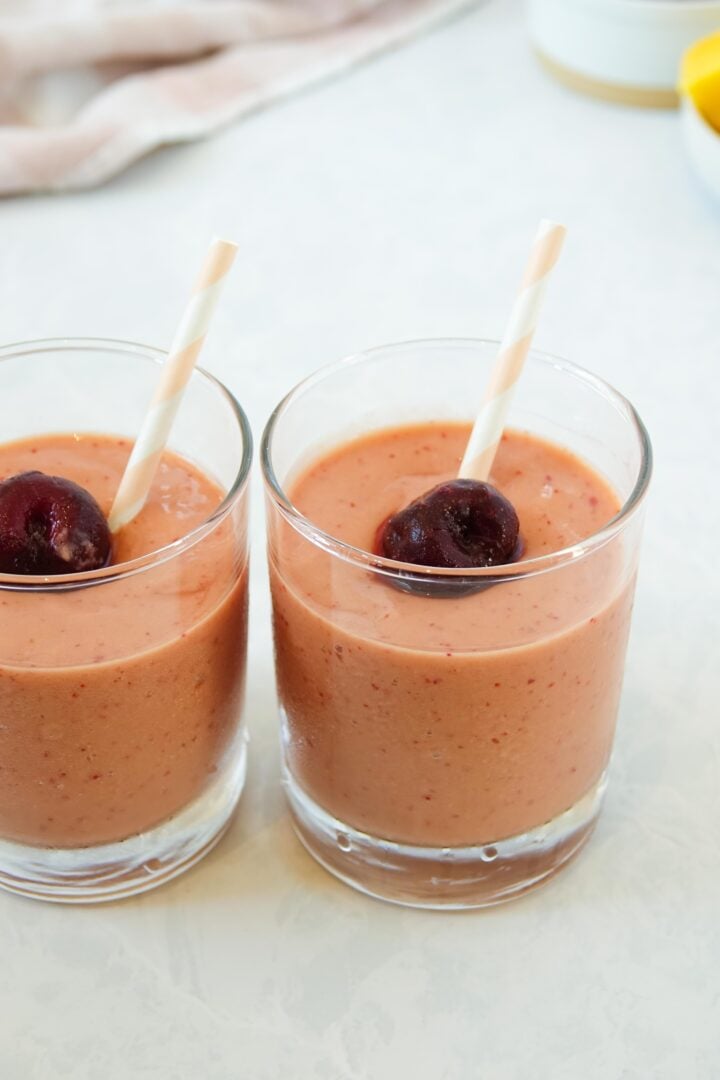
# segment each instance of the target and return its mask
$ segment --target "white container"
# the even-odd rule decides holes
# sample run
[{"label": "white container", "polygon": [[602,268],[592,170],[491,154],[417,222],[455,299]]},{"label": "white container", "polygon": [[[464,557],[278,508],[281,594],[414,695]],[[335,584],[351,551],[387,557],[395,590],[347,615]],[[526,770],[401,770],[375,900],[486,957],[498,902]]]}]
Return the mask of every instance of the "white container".
[{"label": "white container", "polygon": [[720,133],[713,128],[698,111],[691,99],[682,99],[682,118],[685,140],[690,158],[698,175],[707,188],[720,200]]},{"label": "white container", "polygon": [[555,76],[574,89],[623,103],[656,107],[674,107],[678,102],[676,88],[680,59],[685,49],[695,41],[720,28],[720,0],[528,0],[528,13],[531,37],[539,57]]}]

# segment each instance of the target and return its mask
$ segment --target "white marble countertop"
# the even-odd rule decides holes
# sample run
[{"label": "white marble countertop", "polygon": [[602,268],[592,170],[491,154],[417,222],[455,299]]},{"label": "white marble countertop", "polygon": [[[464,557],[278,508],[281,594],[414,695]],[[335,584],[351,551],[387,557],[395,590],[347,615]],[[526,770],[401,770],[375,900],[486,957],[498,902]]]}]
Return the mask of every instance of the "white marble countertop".
[{"label": "white marble countertop", "polygon": [[294,381],[322,363],[372,344],[418,336],[499,334],[538,217],[567,221],[570,237],[552,285],[537,344],[587,365],[616,384],[637,403],[655,440],[657,462],[611,788],[601,825],[584,855],[545,889],[501,909],[461,915],[408,912],[357,896],[314,865],[292,837],[280,794],[259,472],[255,470],[254,589],[248,710],[252,735],[251,774],[241,811],[228,836],[201,866],[157,892],[104,907],[71,910],[0,895],[0,1074],[4,1080],[185,1080],[399,1080],[715,1080],[720,1074],[720,686],[717,552],[720,389],[720,208],[699,189],[685,162],[677,116],[625,110],[575,97],[552,83],[534,64],[514,0],[495,0],[420,41],[233,127],[206,143],[161,152],[101,190],[73,196],[6,201],[0,207],[3,341],[73,333],[167,343],[207,237],[215,232],[238,239],[241,257],[210,339],[204,361],[240,395],[258,436],[271,405]]}]

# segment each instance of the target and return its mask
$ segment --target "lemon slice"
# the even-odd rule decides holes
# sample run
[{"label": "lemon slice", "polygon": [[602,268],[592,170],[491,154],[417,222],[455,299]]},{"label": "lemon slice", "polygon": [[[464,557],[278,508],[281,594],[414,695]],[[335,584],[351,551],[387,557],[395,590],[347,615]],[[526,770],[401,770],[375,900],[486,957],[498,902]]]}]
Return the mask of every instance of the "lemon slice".
[{"label": "lemon slice", "polygon": [[697,42],[686,51],[682,59],[678,92],[689,97],[710,125],[720,132],[720,31]]}]

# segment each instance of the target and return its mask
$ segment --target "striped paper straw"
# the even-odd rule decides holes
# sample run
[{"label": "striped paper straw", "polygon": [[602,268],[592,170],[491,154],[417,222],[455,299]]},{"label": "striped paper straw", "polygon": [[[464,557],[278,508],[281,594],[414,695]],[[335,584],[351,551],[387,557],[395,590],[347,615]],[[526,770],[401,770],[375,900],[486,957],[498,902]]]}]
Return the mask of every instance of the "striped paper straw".
[{"label": "striped paper straw", "polygon": [[167,358],[163,366],[155,393],[142,424],[120,484],[109,518],[110,531],[115,532],[130,522],[143,507],[187,385],[202,347],[227,274],[235,258],[237,245],[216,238],[212,243],[188,304],[178,327]]},{"label": "striped paper straw", "polygon": [[488,478],[503,431],[514,391],[528,352],[538,320],[548,278],[558,259],[566,232],[565,227],[543,219],[539,226],[522,282],[484,395],[479,414],[475,423],[458,473],[458,477],[484,481]]}]

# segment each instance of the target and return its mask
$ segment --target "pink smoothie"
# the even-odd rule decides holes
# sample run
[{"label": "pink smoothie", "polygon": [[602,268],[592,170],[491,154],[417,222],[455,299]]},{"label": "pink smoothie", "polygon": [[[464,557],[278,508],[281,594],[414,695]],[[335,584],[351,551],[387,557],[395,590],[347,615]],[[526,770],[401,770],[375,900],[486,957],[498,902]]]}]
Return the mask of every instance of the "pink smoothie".
[{"label": "pink smoothie", "polygon": [[[346,560],[331,557],[287,525],[271,536],[270,557],[279,694],[286,720],[287,760],[294,778],[310,797],[337,819],[374,836],[409,843],[452,847],[493,842],[536,828],[573,806],[601,780],[611,750],[634,584],[617,549],[609,545],[556,574],[540,573],[451,600],[406,594]],[[436,423],[377,432],[339,447],[311,465],[290,487],[290,498],[304,516],[333,537],[370,552],[379,523],[413,499],[456,473],[470,431],[468,426]],[[619,510],[618,498],[600,475],[564,449],[530,435],[509,431],[501,445],[491,479],[518,510],[527,561],[566,548],[600,530]]]},{"label": "pink smoothie", "polygon": [[[38,845],[82,846],[119,840],[159,824],[194,800],[211,780],[238,733],[245,669],[247,581],[231,521],[227,519],[186,552],[143,572],[94,588],[40,595],[0,590],[0,838]],[[122,564],[171,544],[207,520],[224,496],[217,485],[186,460],[166,452],[144,509],[116,538],[114,564]],[[0,479],[31,469],[65,477],[87,488],[107,514],[131,448],[129,441],[102,436],[57,435],[0,446]]]}]

